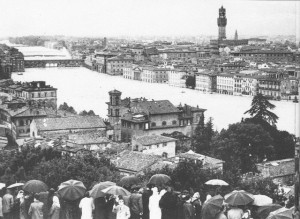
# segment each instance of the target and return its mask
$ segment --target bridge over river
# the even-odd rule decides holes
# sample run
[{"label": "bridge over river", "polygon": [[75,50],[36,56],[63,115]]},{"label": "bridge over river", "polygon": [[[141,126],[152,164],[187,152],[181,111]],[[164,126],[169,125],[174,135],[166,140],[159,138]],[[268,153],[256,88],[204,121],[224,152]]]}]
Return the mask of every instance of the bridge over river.
[{"label": "bridge over river", "polygon": [[24,60],[25,64],[25,68],[35,68],[54,67],[79,67],[83,65],[83,60],[81,59],[47,59],[27,60],[26,59]]}]

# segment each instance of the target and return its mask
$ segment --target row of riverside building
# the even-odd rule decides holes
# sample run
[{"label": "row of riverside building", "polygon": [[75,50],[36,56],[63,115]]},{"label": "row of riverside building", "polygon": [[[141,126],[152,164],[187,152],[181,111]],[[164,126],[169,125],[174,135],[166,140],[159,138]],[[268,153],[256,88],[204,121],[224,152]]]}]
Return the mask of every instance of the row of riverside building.
[{"label": "row of riverside building", "polygon": [[244,70],[237,72],[221,72],[213,70],[199,70],[195,72],[172,67],[137,66],[130,67],[123,68],[123,77],[127,79],[143,81],[149,83],[164,83],[172,86],[184,88],[187,87],[186,81],[188,77],[192,77],[195,81],[195,89],[203,92],[233,95],[249,95],[253,96],[260,93],[273,99],[293,99],[298,92],[299,74],[300,69],[290,72],[286,70],[272,69],[248,70]]}]

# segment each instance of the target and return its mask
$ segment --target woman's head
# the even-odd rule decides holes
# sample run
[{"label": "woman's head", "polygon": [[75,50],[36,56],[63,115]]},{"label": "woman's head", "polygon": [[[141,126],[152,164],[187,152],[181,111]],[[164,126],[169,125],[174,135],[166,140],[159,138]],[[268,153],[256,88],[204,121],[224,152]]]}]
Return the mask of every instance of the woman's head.
[{"label": "woman's head", "polygon": [[158,192],[158,188],[155,186],[156,187],[152,187],[151,190],[154,192],[152,193],[157,193]]}]

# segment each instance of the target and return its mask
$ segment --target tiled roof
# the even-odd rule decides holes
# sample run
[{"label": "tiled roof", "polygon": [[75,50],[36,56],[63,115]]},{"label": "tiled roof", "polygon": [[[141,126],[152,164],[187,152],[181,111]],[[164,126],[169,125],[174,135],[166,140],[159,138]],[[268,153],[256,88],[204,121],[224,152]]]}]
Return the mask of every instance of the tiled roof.
[{"label": "tiled roof", "polygon": [[131,111],[135,113],[140,113],[144,112],[148,114],[160,114],[175,113],[179,113],[180,111],[168,100],[160,100],[154,101],[154,100],[152,101],[145,101],[131,104]]},{"label": "tiled roof", "polygon": [[116,168],[123,169],[135,172],[139,172],[149,167],[155,163],[160,159],[158,156],[147,154],[139,152],[131,151],[124,151],[120,156],[120,158],[115,161]]},{"label": "tiled roof", "polygon": [[4,105],[0,106],[0,108],[6,111],[12,116],[18,115],[19,114],[27,110],[28,110],[28,106],[23,106],[25,107],[15,109],[15,110],[7,108],[7,105]]},{"label": "tiled roof", "polygon": [[196,160],[202,160],[203,162],[203,166],[210,166],[222,163],[224,163],[224,161],[215,158],[200,154],[194,152],[190,150],[191,151],[187,151],[189,152],[179,154],[178,157],[183,158],[191,159]]},{"label": "tiled roof", "polygon": [[108,143],[111,141],[106,137],[101,136],[101,133],[97,132],[89,132],[91,133],[79,134],[69,135],[69,141],[73,142],[77,144],[95,144],[104,143]]},{"label": "tiled roof", "polygon": [[72,129],[76,129],[97,128],[105,128],[106,126],[103,121],[99,116],[79,116],[77,117],[68,117],[54,118],[34,119],[38,129],[43,131],[50,130],[57,130]]},{"label": "tiled roof", "polygon": [[31,109],[30,108],[26,109],[27,110],[21,112],[21,113],[15,115],[15,117],[25,117],[40,116],[47,116],[47,114],[44,109]]},{"label": "tiled roof", "polygon": [[158,135],[151,135],[149,136],[144,136],[136,139],[136,141],[143,145],[148,146],[148,145],[152,145],[162,143],[170,142],[172,141],[176,141],[176,139],[164,136]]}]

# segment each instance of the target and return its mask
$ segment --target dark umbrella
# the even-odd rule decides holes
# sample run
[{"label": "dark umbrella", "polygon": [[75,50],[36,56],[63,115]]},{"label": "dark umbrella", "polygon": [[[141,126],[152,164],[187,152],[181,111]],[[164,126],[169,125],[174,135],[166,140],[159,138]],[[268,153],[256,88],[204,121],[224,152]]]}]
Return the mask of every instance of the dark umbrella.
[{"label": "dark umbrella", "polygon": [[86,188],[82,182],[80,181],[74,180],[70,180],[60,184],[58,191],[58,194],[63,198],[71,201],[76,200],[84,196],[85,192],[86,192]]},{"label": "dark umbrella", "polygon": [[253,195],[243,190],[234,190],[234,191],[226,195],[225,196],[225,202],[231,205],[235,206],[242,205],[246,205],[253,201],[254,199]]},{"label": "dark umbrella", "polygon": [[47,191],[48,189],[47,185],[43,182],[39,180],[31,180],[27,182],[26,182],[24,186],[23,185],[23,190],[30,193],[38,193]]},{"label": "dark umbrella", "polygon": [[278,204],[272,204],[268,205],[260,206],[257,211],[257,215],[258,215],[260,219],[264,219],[267,218],[267,217],[269,214],[271,212],[279,209],[283,207],[282,206]]},{"label": "dark umbrella", "polygon": [[224,198],[220,195],[218,195],[211,198],[205,202],[202,208],[202,218],[209,219],[214,219],[217,214],[221,211],[223,203]]},{"label": "dark umbrella", "polygon": [[111,186],[116,185],[114,182],[106,181],[105,182],[101,182],[95,185],[94,186],[89,192],[91,197],[92,196],[94,198],[103,197],[105,196],[105,192],[104,194],[101,190],[105,189]]},{"label": "dark umbrella", "polygon": [[156,174],[152,176],[149,181],[150,184],[153,184],[157,186],[161,186],[170,182],[171,180],[172,179],[168,176],[164,174]]},{"label": "dark umbrella", "polygon": [[140,179],[136,176],[134,175],[130,175],[132,176],[123,176],[125,177],[121,178],[120,183],[119,181],[120,186],[125,187],[131,187],[132,185],[136,185],[140,183]]},{"label": "dark umbrella", "polygon": [[281,208],[275,211],[271,212],[267,218],[268,219],[292,219],[293,217],[293,213],[294,209],[292,208],[293,209],[288,209],[284,207]]},{"label": "dark umbrella", "polygon": [[129,196],[131,193],[125,189],[119,186],[115,185],[111,186],[107,188],[102,190],[102,192],[107,193],[105,194],[120,195],[125,196]]}]

